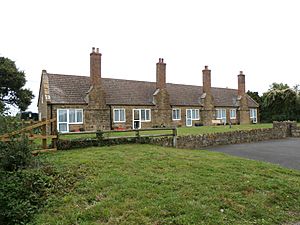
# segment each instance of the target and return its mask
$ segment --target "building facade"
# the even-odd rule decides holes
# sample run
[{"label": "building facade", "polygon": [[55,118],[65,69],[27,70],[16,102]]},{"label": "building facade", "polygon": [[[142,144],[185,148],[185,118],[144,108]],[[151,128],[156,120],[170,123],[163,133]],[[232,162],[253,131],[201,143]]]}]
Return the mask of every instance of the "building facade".
[{"label": "building facade", "polygon": [[104,78],[101,77],[101,54],[98,49],[93,48],[90,58],[90,76],[82,76],[66,75],[47,73],[46,69],[42,71],[38,103],[39,117],[48,119],[53,118],[57,118],[57,126],[50,129],[66,132],[85,130],[131,129],[147,128],[169,126],[184,126],[211,125],[218,121],[222,123],[243,124],[258,123],[258,104],[245,93],[245,76],[242,71],[238,76],[238,89],[219,88],[211,87],[211,71],[207,66],[202,70],[203,86],[175,84],[166,83],[166,64],[161,57],[156,65],[156,82],[139,81]]}]

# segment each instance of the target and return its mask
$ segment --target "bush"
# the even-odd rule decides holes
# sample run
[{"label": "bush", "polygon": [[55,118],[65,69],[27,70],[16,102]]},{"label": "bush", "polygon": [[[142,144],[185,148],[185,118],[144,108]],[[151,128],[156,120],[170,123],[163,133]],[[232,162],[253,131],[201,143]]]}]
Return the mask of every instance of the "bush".
[{"label": "bush", "polygon": [[31,166],[34,161],[34,159],[31,153],[31,147],[27,138],[23,137],[20,141],[15,141],[5,142],[7,143],[0,142],[0,169],[7,171],[14,171],[16,170],[25,168]]},{"label": "bush", "polygon": [[6,133],[14,131],[20,128],[20,120],[15,117],[7,116],[0,115],[0,125],[1,123],[0,130],[0,135]]},{"label": "bush", "polygon": [[38,210],[45,203],[48,196],[48,189],[52,186],[52,182],[51,177],[47,176],[42,170],[33,169],[27,170],[21,170],[12,172],[0,171],[0,224],[6,225],[15,224],[23,224],[27,223]]}]

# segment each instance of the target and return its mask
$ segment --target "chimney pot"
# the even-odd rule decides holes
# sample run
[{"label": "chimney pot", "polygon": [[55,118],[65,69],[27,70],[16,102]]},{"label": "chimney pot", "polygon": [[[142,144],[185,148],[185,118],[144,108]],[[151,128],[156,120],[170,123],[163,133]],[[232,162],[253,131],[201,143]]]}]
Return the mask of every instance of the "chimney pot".
[{"label": "chimney pot", "polygon": [[99,53],[99,48],[97,48],[96,51],[96,53]]},{"label": "chimney pot", "polygon": [[92,47],[92,51],[94,54],[95,50],[95,47]]},{"label": "chimney pot", "polygon": [[243,73],[243,71],[240,71],[241,76]]}]

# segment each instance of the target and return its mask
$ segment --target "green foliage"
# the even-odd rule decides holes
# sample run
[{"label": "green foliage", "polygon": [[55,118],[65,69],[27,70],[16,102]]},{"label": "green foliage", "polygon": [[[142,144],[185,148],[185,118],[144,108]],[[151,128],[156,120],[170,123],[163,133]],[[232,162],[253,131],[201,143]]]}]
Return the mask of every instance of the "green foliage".
[{"label": "green foliage", "polygon": [[261,120],[263,122],[281,121],[288,120],[295,120],[300,121],[300,100],[299,85],[296,85],[292,90],[287,84],[279,83],[273,83],[270,87],[268,91],[259,96],[258,92],[254,92],[248,91],[247,94],[260,104],[259,108]]},{"label": "green foliage", "polygon": [[29,221],[34,214],[38,211],[40,207],[44,205],[46,200],[48,196],[48,190],[51,186],[51,177],[47,176],[44,172],[40,170],[35,169],[33,170],[22,170],[11,172],[0,171],[0,224],[6,225],[15,224],[24,224]]},{"label": "green foliage", "polygon": [[276,120],[300,120],[299,109],[299,94],[295,90],[291,89],[288,85],[280,83],[281,84],[273,83],[268,91],[263,94],[262,99],[262,111],[261,116],[263,121],[270,122]]},{"label": "green foliage", "polygon": [[7,109],[6,105],[16,106],[24,112],[30,104],[32,99],[34,96],[31,90],[23,88],[26,83],[25,74],[23,71],[19,71],[14,62],[9,59],[4,57],[0,57],[0,110],[0,114],[3,114]]},{"label": "green foliage", "polygon": [[260,97],[258,92],[253,92],[248,90],[247,93],[249,96],[261,106],[262,102],[262,101],[261,97]]},{"label": "green foliage", "polygon": [[31,151],[31,147],[27,138],[24,137],[20,139],[22,140],[16,141],[4,142],[0,142],[0,169],[7,171],[15,171],[19,169],[23,169],[29,167],[34,162],[33,157]]},{"label": "green foliage", "polygon": [[280,83],[278,83],[275,82],[271,84],[269,90],[269,91],[274,90],[283,90],[291,88],[286,84]]},{"label": "green foliage", "polygon": [[20,120],[15,117],[9,116],[0,115],[0,125],[1,123],[0,130],[0,135],[14,131],[20,128]]}]

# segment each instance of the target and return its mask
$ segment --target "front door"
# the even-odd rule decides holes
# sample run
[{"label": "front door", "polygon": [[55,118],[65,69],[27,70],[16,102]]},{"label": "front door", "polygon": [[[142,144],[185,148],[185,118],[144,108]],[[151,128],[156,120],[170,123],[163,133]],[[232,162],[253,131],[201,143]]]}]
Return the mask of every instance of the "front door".
[{"label": "front door", "polygon": [[187,109],[186,112],[186,126],[192,126],[192,110],[191,109]]},{"label": "front door", "polygon": [[142,112],[138,109],[133,109],[133,129],[140,129],[141,127],[141,113],[139,112]]}]

